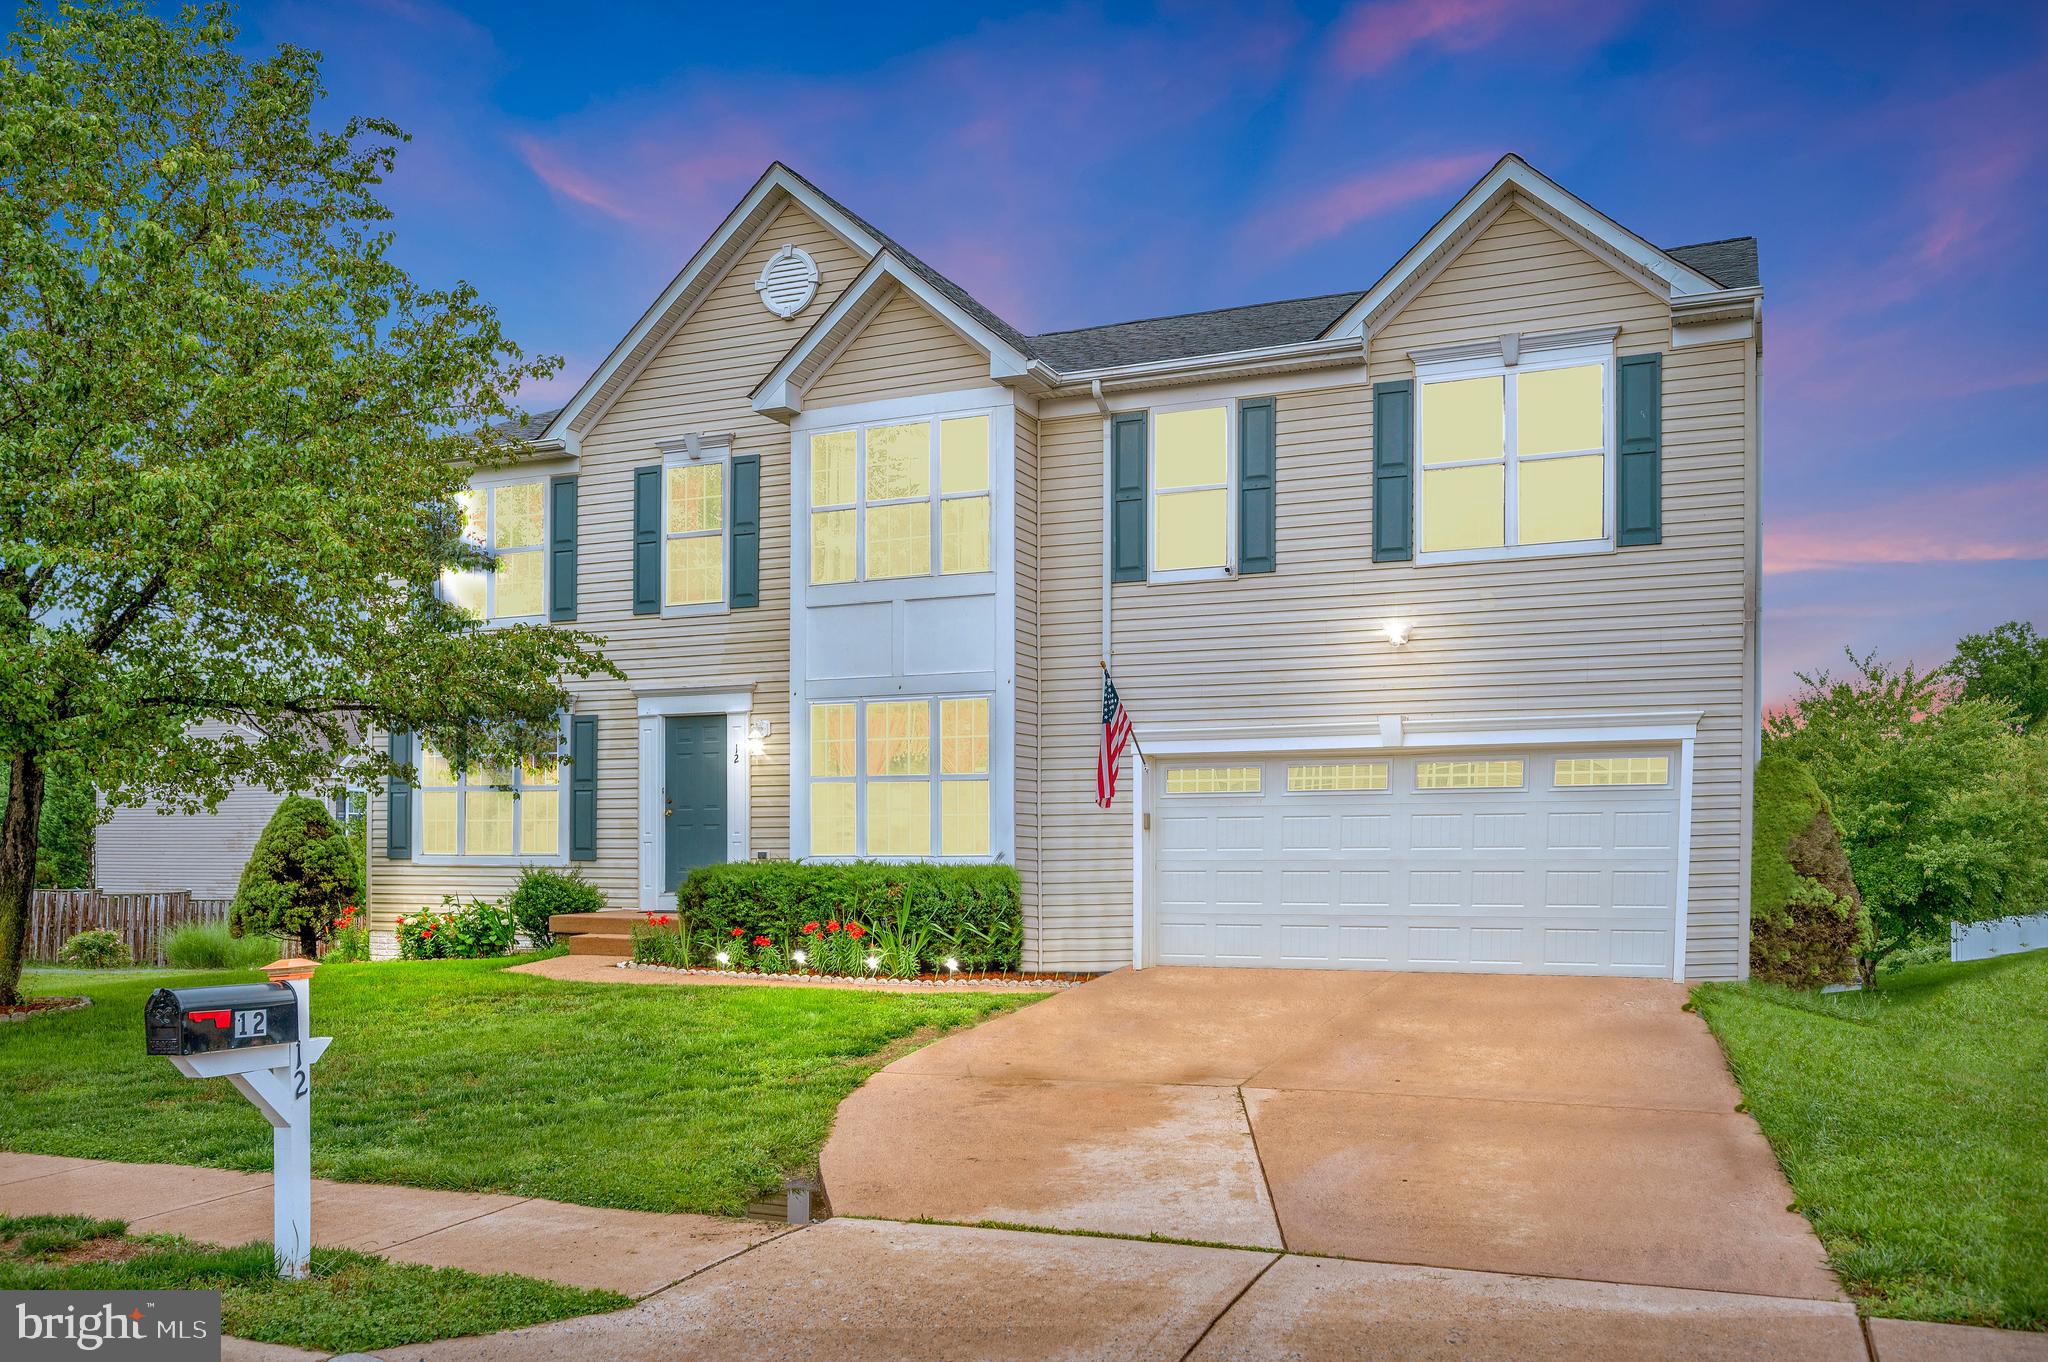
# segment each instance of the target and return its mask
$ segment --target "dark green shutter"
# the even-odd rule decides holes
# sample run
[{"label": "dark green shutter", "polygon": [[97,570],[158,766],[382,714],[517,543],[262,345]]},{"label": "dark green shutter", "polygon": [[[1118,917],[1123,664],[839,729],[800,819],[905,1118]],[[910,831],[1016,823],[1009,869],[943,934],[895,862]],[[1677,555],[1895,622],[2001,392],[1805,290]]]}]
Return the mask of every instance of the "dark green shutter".
[{"label": "dark green shutter", "polygon": [[551,620],[567,622],[577,619],[577,533],[578,479],[574,474],[551,478],[551,523],[549,553],[549,616]]},{"label": "dark green shutter", "polygon": [[1374,391],[1372,509],[1372,556],[1374,562],[1405,561],[1412,557],[1414,392],[1411,380],[1375,384]]},{"label": "dark green shutter", "polygon": [[580,714],[571,719],[570,764],[570,859],[580,861],[596,860],[597,790],[597,716]]},{"label": "dark green shutter", "polygon": [[1111,426],[1112,543],[1111,548],[1111,571],[1112,581],[1146,581],[1146,413],[1134,412],[1113,416]]},{"label": "dark green shutter", "polygon": [[1617,455],[1615,487],[1617,544],[1625,546],[1661,543],[1661,353],[1620,357],[1617,363]]},{"label": "dark green shutter", "polygon": [[1237,571],[1240,575],[1275,572],[1276,509],[1275,492],[1276,452],[1275,403],[1271,398],[1241,401],[1238,408],[1239,434],[1239,495]]},{"label": "dark green shutter", "polygon": [[732,608],[754,607],[759,605],[760,460],[758,455],[735,455],[731,462],[729,602]]},{"label": "dark green shutter", "polygon": [[661,607],[661,560],[662,466],[658,464],[634,469],[633,524],[633,613],[640,615],[659,614]]},{"label": "dark green shutter", "polygon": [[[387,780],[387,859],[406,860],[412,857],[413,788],[410,782],[393,773]],[[409,766],[412,762],[412,736],[408,733],[394,731],[389,734],[389,756],[394,763]]]}]

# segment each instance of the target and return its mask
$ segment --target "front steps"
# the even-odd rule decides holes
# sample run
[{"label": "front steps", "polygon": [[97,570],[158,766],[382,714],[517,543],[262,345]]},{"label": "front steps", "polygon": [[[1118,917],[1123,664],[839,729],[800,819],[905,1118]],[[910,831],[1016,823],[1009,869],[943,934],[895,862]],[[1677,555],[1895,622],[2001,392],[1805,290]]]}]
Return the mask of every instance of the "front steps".
[{"label": "front steps", "polygon": [[550,931],[568,946],[569,954],[629,959],[632,953],[632,926],[646,919],[643,913],[630,910],[606,910],[592,913],[552,915],[549,924]]}]

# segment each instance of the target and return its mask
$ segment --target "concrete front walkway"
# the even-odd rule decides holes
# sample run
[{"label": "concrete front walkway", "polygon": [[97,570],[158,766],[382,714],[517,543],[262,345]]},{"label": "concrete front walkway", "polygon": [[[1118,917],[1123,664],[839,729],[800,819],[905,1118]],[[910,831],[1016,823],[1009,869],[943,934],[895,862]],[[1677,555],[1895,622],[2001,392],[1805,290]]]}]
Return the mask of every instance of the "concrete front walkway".
[{"label": "concrete front walkway", "polygon": [[1717,1046],[1675,983],[1649,980],[1163,968],[1121,972],[926,1047],[887,1067],[843,1104],[821,1164],[828,1193],[839,1214],[1102,1231],[1314,1253],[1378,1263],[1820,1301],[1844,1298],[1759,1129],[1745,1113]]}]

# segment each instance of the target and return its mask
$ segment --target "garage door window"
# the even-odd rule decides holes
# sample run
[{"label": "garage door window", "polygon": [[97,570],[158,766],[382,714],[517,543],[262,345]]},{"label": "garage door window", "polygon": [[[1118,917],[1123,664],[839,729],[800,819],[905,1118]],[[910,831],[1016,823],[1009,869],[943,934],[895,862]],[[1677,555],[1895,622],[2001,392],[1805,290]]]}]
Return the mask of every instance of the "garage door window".
[{"label": "garage door window", "polygon": [[1523,786],[1524,770],[1522,760],[1455,760],[1418,762],[1416,769],[1416,789],[1421,790],[1517,789]]},{"label": "garage door window", "polygon": [[1669,781],[1669,758],[1662,756],[1560,758],[1555,762],[1553,785],[1561,788],[1620,786],[1666,786]]},{"label": "garage door window", "polygon": [[1171,794],[1258,794],[1261,788],[1260,769],[1255,766],[1243,767],[1188,767],[1169,770],[1166,776],[1166,793]]},{"label": "garage door window", "polygon": [[1360,762],[1355,763],[1303,764],[1290,765],[1287,770],[1287,788],[1290,793],[1384,791],[1389,788],[1389,765],[1384,762]]}]

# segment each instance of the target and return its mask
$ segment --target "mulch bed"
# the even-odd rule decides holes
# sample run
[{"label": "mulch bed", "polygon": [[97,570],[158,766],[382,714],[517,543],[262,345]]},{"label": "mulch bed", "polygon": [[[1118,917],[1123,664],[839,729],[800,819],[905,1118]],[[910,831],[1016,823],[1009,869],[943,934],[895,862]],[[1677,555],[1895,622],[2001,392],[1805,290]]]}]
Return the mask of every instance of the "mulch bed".
[{"label": "mulch bed", "polygon": [[936,990],[978,991],[1017,988],[1038,990],[1070,988],[1100,976],[1088,973],[1043,972],[1039,973],[961,972],[905,978],[878,975],[867,977],[810,973],[772,973],[704,968],[683,968],[623,961],[619,968],[690,976],[697,979],[742,982],[751,980],[831,986],[866,987],[927,987]]},{"label": "mulch bed", "polygon": [[18,1003],[9,1005],[0,1005],[0,1023],[22,1021],[38,1017],[83,1009],[91,1005],[91,998],[83,996],[40,996],[25,999]]}]

